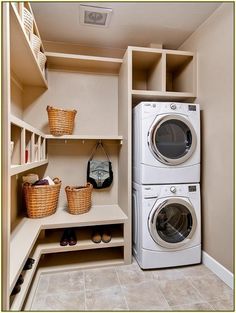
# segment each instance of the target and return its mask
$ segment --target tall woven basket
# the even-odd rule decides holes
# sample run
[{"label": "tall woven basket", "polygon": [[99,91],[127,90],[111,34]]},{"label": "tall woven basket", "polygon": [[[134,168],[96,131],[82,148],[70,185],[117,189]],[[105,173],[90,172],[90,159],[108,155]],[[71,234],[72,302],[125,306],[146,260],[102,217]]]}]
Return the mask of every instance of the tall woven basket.
[{"label": "tall woven basket", "polygon": [[65,135],[71,135],[73,131],[74,126],[74,122],[75,116],[77,112],[76,110],[66,110],[62,109],[54,108],[51,106],[47,106],[47,110],[49,123],[50,132],[51,134],[56,136]]},{"label": "tall woven basket", "polygon": [[81,214],[85,213],[89,211],[91,207],[91,196],[93,187],[92,184],[88,183],[87,182],[86,186],[74,186],[76,187],[67,186],[65,189],[67,197],[68,205],[68,210],[70,214]]},{"label": "tall woven basket", "polygon": [[27,209],[27,214],[29,218],[40,218],[48,216],[53,214],[56,212],[58,201],[61,185],[61,181],[58,179],[54,179],[55,185],[41,185],[33,186],[27,183],[26,182],[23,186],[24,195]]}]

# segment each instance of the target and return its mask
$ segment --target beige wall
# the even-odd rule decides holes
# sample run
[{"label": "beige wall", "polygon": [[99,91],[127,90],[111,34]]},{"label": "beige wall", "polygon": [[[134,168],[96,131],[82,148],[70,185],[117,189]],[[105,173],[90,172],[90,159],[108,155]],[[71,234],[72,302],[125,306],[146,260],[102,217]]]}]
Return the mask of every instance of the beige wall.
[{"label": "beige wall", "polygon": [[198,97],[195,102],[200,103],[202,111],[202,173],[201,177],[202,205],[203,245],[203,250],[232,272],[233,268],[233,171],[233,72],[233,4],[226,3],[221,5],[195,33],[183,43],[179,49],[193,51],[197,51],[198,55]]}]

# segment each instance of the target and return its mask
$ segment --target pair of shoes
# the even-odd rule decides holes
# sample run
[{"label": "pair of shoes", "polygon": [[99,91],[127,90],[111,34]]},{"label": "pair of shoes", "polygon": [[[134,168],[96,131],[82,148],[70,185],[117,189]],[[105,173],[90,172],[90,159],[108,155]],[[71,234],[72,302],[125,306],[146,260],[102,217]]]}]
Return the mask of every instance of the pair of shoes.
[{"label": "pair of shoes", "polygon": [[92,234],[92,238],[91,238],[94,243],[100,243],[102,241],[105,243],[109,243],[111,241],[112,235],[111,237],[111,232],[108,230],[98,231],[100,230],[95,230]]},{"label": "pair of shoes", "polygon": [[31,269],[35,261],[33,258],[28,258],[24,266],[23,270],[27,270]]},{"label": "pair of shoes", "polygon": [[16,284],[13,289],[11,295],[15,295],[20,292],[21,288],[21,286],[19,285],[23,284],[24,280],[23,276],[22,275],[21,273],[20,275],[16,283]]},{"label": "pair of shoes", "polygon": [[65,246],[69,244],[71,246],[76,245],[77,241],[75,231],[72,229],[65,229],[61,238],[60,243],[61,246]]}]

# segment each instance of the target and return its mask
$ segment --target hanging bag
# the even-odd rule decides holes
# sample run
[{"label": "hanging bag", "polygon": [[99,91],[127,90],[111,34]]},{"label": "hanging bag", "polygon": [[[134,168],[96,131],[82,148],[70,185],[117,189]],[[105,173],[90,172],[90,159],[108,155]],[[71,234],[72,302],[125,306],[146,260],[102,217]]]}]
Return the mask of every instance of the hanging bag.
[{"label": "hanging bag", "polygon": [[[113,176],[112,165],[108,155],[104,148],[102,143],[100,142],[96,144],[96,145],[88,162],[87,171],[87,182],[91,183],[95,189],[101,189],[109,187],[112,183],[113,179]],[[94,156],[96,152],[99,147],[102,149],[108,160],[104,161],[93,160]]]}]

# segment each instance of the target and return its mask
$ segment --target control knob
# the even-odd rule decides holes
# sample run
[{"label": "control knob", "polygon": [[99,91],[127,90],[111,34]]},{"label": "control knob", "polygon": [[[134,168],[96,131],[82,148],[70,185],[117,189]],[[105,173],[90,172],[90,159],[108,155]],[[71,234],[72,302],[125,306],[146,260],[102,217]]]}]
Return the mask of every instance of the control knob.
[{"label": "control knob", "polygon": [[174,110],[176,109],[176,104],[175,103],[171,103],[170,106],[171,109]]},{"label": "control knob", "polygon": [[172,186],[171,185],[170,190],[172,193],[176,193],[176,187]]}]

